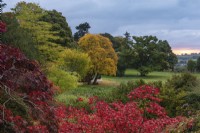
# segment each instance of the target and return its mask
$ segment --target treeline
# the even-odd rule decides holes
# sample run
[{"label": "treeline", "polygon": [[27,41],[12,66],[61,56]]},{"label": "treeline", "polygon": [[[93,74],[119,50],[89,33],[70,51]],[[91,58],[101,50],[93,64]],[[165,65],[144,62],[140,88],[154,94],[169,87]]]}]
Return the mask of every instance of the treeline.
[{"label": "treeline", "polygon": [[111,75],[124,76],[125,70],[128,68],[134,68],[138,70],[141,76],[145,76],[150,72],[156,70],[162,71],[165,70],[173,70],[175,65],[177,62],[177,56],[173,53],[169,44],[166,40],[160,40],[154,36],[131,36],[127,31],[124,37],[120,36],[115,37],[108,33],[104,33],[97,35],[89,34],[90,25],[86,22],[76,26],[77,32],[73,35],[65,17],[59,12],[55,10],[46,10],[42,8],[37,4],[33,3],[19,2],[11,11],[3,14],[2,19],[7,23],[7,32],[3,34],[2,41],[3,43],[11,45],[20,49],[24,52],[27,57],[37,60],[42,66],[43,70],[48,76],[48,77],[63,89],[72,88],[76,87],[78,81],[86,81],[89,85],[94,78],[93,84],[96,84],[97,79],[102,75]]},{"label": "treeline", "polygon": [[191,72],[200,72],[200,57],[198,57],[196,61],[191,59],[189,61],[188,59],[187,66],[187,70]]}]

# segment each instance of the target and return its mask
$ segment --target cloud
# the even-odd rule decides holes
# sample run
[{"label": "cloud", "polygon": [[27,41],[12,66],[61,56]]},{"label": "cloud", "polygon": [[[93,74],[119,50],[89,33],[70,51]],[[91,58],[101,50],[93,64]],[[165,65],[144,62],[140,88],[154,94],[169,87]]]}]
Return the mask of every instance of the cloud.
[{"label": "cloud", "polygon": [[[198,0],[169,0],[165,1],[159,0],[63,0],[25,0],[28,2],[36,2],[42,7],[49,10],[54,9],[63,13],[72,29],[75,33],[75,27],[81,23],[85,22],[89,22],[92,27],[90,31],[92,33],[102,33],[106,32],[110,33],[114,35],[123,35],[127,31],[134,35],[156,35],[160,39],[168,40],[173,48],[178,48],[182,47],[200,49],[200,44],[199,46],[200,38],[200,9],[199,11],[200,1]],[[8,6],[6,7],[5,11],[14,6],[14,5],[21,0],[9,0]]]}]

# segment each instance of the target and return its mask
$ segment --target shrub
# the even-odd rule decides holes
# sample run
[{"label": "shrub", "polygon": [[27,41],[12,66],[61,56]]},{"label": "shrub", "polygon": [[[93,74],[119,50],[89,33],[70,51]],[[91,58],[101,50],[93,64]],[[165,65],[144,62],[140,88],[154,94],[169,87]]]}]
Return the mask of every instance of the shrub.
[{"label": "shrub", "polygon": [[198,82],[197,77],[192,75],[193,74],[187,73],[183,73],[179,75],[173,75],[170,79],[169,78],[165,84],[166,87],[169,88],[173,88],[178,91],[181,90],[190,91],[192,87],[196,86]]},{"label": "shrub", "polygon": [[169,79],[166,82],[161,89],[160,98],[164,99],[163,100],[161,103],[162,106],[164,106],[169,114],[169,116],[173,116],[182,115],[188,116],[192,114],[195,114],[196,111],[194,110],[198,110],[198,104],[193,101],[192,99],[196,99],[197,100],[199,96],[197,95],[192,95],[190,91],[195,87],[198,85],[198,81],[196,77],[189,73],[185,73],[178,75],[174,75]]},{"label": "shrub", "polygon": [[52,82],[53,80],[54,84],[60,87],[62,91],[65,91],[76,88],[78,84],[78,76],[71,74],[68,72],[58,68],[59,67],[51,67],[50,69],[49,67],[48,73],[48,77]]},{"label": "shrub", "polygon": [[48,132],[46,131],[53,132],[58,132],[58,124],[56,120],[57,119],[54,114],[55,106],[52,98],[55,88],[51,82],[45,76],[40,69],[38,64],[34,61],[28,59],[17,49],[9,47],[10,46],[0,45],[0,92],[1,96],[0,101],[0,132],[24,132],[35,131]]},{"label": "shrub", "polygon": [[91,63],[90,59],[88,55],[77,50],[65,49],[62,54],[61,59],[62,60],[64,61],[62,65],[63,69],[70,72],[75,72],[80,75],[81,78],[84,78],[89,70],[90,68]]},{"label": "shrub", "polygon": [[132,89],[145,84],[145,81],[141,79],[139,80],[133,81],[129,81],[126,83],[122,83],[114,90],[113,91],[113,96],[115,100],[118,100],[124,102],[122,103],[126,103],[128,101],[128,97],[127,96],[130,92],[131,90],[132,92]]},{"label": "shrub", "polygon": [[113,98],[114,96],[113,100],[114,98],[113,102],[115,100],[119,100],[123,102],[124,103],[125,103],[129,100],[127,96],[133,89],[139,87],[139,86],[147,84],[155,87],[159,87],[159,88],[163,86],[161,85],[163,85],[161,81],[158,81],[146,83],[144,80],[140,79],[140,80],[133,81],[129,81],[126,83],[122,83],[114,90],[113,91]]},{"label": "shrub", "polygon": [[199,112],[200,108],[200,95],[198,94],[190,93],[188,94],[181,99],[182,100],[186,101],[184,103],[180,108],[180,110],[178,110],[178,114],[180,115],[187,116],[187,117],[195,115]]},{"label": "shrub", "polygon": [[119,132],[123,133],[136,132],[146,133],[146,132],[150,133],[161,132],[183,132],[188,130],[188,122],[192,123],[192,121],[183,117],[169,118],[166,113],[165,109],[159,105],[160,99],[157,97],[159,93],[159,89],[148,86],[140,86],[129,93],[128,97],[129,97],[130,101],[125,104],[118,102],[111,103],[109,104],[103,101],[99,101],[94,97],[89,99],[89,103],[91,107],[92,113],[90,113],[83,109],[78,109],[70,107],[66,109],[66,115],[63,119],[62,123],[59,129],[60,132],[74,132],[78,133],[87,132]]},{"label": "shrub", "polygon": [[162,88],[161,88],[159,97],[162,99],[161,105],[164,107],[165,107],[165,108],[168,113],[170,117],[173,117],[181,114],[177,113],[181,111],[182,104],[183,105],[185,102],[186,101],[182,98],[184,97],[188,94],[184,91],[183,90],[178,92],[173,88],[164,87]]}]

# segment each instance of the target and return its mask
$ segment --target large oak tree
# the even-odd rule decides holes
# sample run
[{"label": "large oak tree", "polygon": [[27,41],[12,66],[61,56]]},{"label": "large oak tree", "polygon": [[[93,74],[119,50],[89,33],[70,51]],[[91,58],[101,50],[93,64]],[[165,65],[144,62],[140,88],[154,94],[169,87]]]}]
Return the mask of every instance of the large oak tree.
[{"label": "large oak tree", "polygon": [[134,41],[132,46],[133,54],[133,60],[132,58],[133,63],[133,67],[137,69],[142,77],[143,76],[147,75],[150,72],[154,70],[164,70],[173,69],[173,68],[177,61],[177,57],[176,56],[172,51],[170,46],[167,41],[158,40],[156,36],[141,36],[139,37],[133,36]]}]

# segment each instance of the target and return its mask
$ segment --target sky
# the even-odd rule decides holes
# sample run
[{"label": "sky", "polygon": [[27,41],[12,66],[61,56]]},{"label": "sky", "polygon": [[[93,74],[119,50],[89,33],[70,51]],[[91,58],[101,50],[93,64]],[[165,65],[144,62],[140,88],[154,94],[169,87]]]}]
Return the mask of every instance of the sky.
[{"label": "sky", "polygon": [[[200,0],[23,0],[29,2],[34,2],[39,4],[43,8],[49,10],[55,9],[63,14],[66,18],[68,23],[71,28],[73,33],[76,32],[75,27],[82,23],[87,22],[91,25],[90,33],[95,33],[95,34],[108,32],[114,36],[122,36],[127,31],[133,36],[139,36],[150,35],[157,36],[158,39],[163,40],[167,40],[175,53],[179,54],[182,53],[200,52]],[[15,6],[17,2],[22,0],[3,0],[7,5],[3,12],[9,11]]]}]

